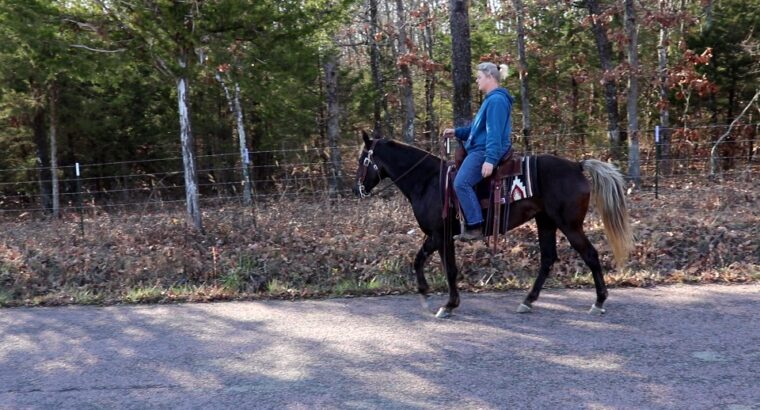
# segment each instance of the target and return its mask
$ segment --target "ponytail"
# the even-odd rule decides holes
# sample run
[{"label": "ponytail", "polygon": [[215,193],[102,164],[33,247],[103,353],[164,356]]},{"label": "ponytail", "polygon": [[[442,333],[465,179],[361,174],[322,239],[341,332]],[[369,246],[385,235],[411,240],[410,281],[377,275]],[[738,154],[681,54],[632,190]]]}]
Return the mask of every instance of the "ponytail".
[{"label": "ponytail", "polygon": [[500,64],[499,67],[500,80],[502,81],[506,79],[509,75],[509,69],[508,65],[504,64]]}]

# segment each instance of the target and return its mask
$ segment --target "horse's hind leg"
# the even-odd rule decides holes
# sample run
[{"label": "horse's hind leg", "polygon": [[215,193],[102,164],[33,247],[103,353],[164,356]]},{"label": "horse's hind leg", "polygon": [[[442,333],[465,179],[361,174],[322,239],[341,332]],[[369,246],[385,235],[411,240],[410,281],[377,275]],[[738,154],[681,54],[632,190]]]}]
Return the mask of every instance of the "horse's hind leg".
[{"label": "horse's hind leg", "polygon": [[518,308],[517,313],[526,313],[532,311],[532,303],[537,300],[547,277],[552,266],[557,259],[556,242],[556,233],[557,227],[553,220],[544,213],[541,213],[536,216],[536,221],[538,229],[539,242],[541,255],[538,275],[528,295]]},{"label": "horse's hind leg", "polygon": [[429,286],[424,275],[424,266],[429,257],[438,247],[437,241],[431,236],[427,236],[415,258],[413,266],[417,281],[419,293],[426,296],[429,290]]},{"label": "horse's hind leg", "polygon": [[589,268],[591,269],[595,285],[597,296],[597,300],[591,308],[589,313],[594,314],[602,314],[606,312],[603,305],[608,295],[599,260],[598,253],[585,234],[581,225],[577,225],[570,227],[559,227],[563,232],[572,246],[580,255]]}]

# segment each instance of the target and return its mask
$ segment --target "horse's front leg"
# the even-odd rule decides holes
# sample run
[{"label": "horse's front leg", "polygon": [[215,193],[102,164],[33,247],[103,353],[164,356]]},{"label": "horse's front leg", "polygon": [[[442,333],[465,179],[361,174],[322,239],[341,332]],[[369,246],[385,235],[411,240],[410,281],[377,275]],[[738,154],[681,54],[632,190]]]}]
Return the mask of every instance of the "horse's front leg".
[{"label": "horse's front leg", "polygon": [[436,315],[437,318],[446,318],[450,317],[454,309],[459,306],[460,300],[457,284],[457,280],[458,272],[456,264],[455,251],[454,243],[452,238],[447,238],[442,241],[442,246],[439,247],[438,251],[442,261],[447,280],[449,291],[449,299],[446,305],[445,305],[439,309]]},{"label": "horse's front leg", "polygon": [[430,255],[438,248],[440,240],[436,240],[433,236],[427,236],[424,241],[423,244],[417,254],[414,261],[413,268],[416,276],[418,287],[418,291],[421,295],[426,296],[429,290],[429,286],[424,275],[424,267]]}]

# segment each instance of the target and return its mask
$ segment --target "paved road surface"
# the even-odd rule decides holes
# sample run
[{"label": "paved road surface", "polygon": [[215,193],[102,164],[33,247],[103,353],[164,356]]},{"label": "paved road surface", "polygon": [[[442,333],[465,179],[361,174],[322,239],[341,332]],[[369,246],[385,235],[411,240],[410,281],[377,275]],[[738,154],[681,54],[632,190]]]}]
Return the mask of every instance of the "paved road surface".
[{"label": "paved road surface", "polygon": [[[462,306],[451,320],[439,320],[422,311],[416,296],[405,296],[289,302],[280,301],[174,305],[0,309],[0,409],[171,408],[533,408],[760,409],[760,284],[726,286],[710,285],[611,290],[605,317],[590,317],[586,312],[594,298],[593,290],[545,290],[531,315],[513,313],[525,293],[463,294]],[[431,297],[433,304],[444,302],[444,295]]]}]

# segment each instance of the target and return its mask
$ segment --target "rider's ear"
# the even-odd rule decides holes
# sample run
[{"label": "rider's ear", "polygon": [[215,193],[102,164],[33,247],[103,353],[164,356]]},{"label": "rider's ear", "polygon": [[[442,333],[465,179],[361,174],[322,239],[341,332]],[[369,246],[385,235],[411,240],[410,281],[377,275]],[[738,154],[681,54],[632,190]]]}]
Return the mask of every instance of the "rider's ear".
[{"label": "rider's ear", "polygon": [[362,130],[362,137],[366,147],[368,149],[370,148],[372,144],[369,136],[365,130]]}]

